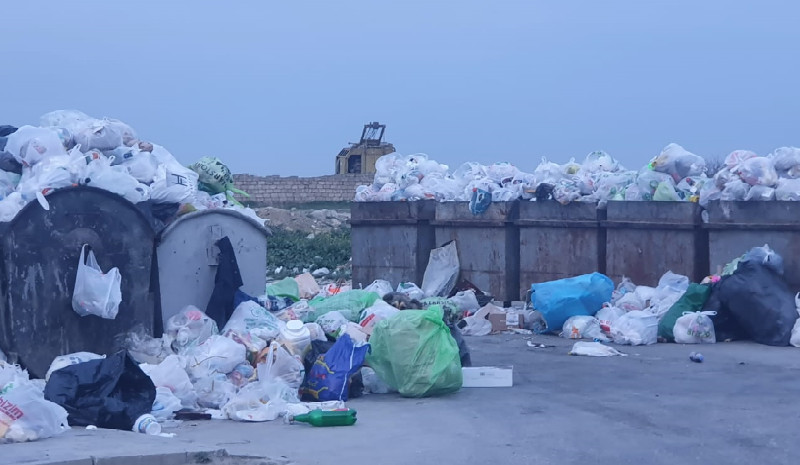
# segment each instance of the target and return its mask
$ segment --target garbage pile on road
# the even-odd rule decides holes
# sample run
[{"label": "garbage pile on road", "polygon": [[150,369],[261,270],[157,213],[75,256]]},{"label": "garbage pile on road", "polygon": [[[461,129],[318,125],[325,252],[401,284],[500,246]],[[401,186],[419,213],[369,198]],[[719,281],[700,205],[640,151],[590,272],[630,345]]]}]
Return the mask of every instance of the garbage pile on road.
[{"label": "garbage pile on road", "polygon": [[726,159],[724,168],[708,177],[705,159],[673,143],[666,147],[644,167],[637,171],[628,170],[607,153],[600,151],[590,153],[581,165],[572,160],[562,166],[544,159],[530,174],[509,163],[486,164],[466,163],[451,172],[448,166],[440,164],[422,154],[403,156],[392,154],[377,159],[373,185],[357,187],[354,201],[411,201],[429,199],[440,201],[474,201],[482,196],[492,201],[531,200],[555,200],[563,204],[574,202],[597,202],[602,207],[609,201],[692,201],[705,206],[709,200],[800,200],[800,148],[783,147],[766,156],[757,156],[754,152],[740,150],[732,152]]},{"label": "garbage pile on road", "polygon": [[163,147],[139,138],[135,130],[123,122],[115,119],[97,119],[75,110],[59,110],[42,115],[39,126],[0,126],[0,222],[11,221],[27,203],[37,200],[43,208],[49,209],[46,195],[54,190],[80,185],[95,187],[115,193],[134,203],[175,204],[179,213],[214,208],[235,209],[263,224],[262,220],[250,209],[244,208],[235,201],[232,194],[241,192],[235,189],[230,171],[221,161],[212,157],[204,157],[188,167],[181,165],[170,152]]},{"label": "garbage pile on road", "polygon": [[[206,311],[189,305],[166,320],[162,337],[153,337],[139,329],[120,336],[120,350],[110,354],[76,353],[55,358],[44,380],[29,381],[20,368],[3,363],[3,404],[23,411],[15,417],[3,418],[8,434],[1,430],[0,438],[10,441],[28,441],[51,436],[71,426],[98,427],[165,435],[160,428],[183,418],[227,419],[250,422],[270,421],[282,418],[320,425],[354,423],[355,412],[347,408],[346,401],[365,394],[396,392],[408,398],[449,394],[462,388],[462,367],[470,365],[469,351],[456,324],[464,310],[479,308],[475,291],[454,292],[459,270],[454,242],[431,253],[430,271],[421,285],[401,283],[395,288],[380,279],[364,289],[354,289],[349,285],[334,282],[322,286],[308,273],[267,284],[265,295],[252,297],[220,278],[221,268]],[[23,392],[37,399],[31,407],[12,395]],[[408,363],[420,359],[435,360],[431,363]],[[35,417],[34,424],[19,420]],[[6,383],[6,369],[12,382]]]},{"label": "garbage pile on road", "polygon": [[[690,283],[689,278],[669,272],[664,274],[656,287],[637,286],[626,278],[615,288],[610,278],[598,273],[531,285],[531,305],[546,323],[534,330],[539,334],[554,333],[568,339],[591,339],[595,342],[611,342],[624,345],[649,345],[658,342],[673,342],[685,344],[715,343],[719,341],[746,340],[773,346],[800,346],[800,294],[794,296],[783,277],[783,258],[766,245],[754,248],[724,268],[722,275],[710,275],[701,283]],[[479,313],[464,319],[471,328],[490,324],[472,321]],[[581,346],[580,351],[595,355],[591,347]]]}]

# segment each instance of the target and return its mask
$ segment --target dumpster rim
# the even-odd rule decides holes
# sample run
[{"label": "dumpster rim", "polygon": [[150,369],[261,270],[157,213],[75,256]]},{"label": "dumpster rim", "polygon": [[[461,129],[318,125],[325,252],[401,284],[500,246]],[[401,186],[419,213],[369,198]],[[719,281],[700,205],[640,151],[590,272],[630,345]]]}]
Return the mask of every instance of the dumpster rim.
[{"label": "dumpster rim", "polygon": [[273,233],[269,228],[259,223],[253,219],[235,210],[219,208],[221,209],[208,209],[195,211],[180,216],[173,221],[158,234],[157,239],[160,244],[166,236],[181,224],[188,220],[199,217],[218,213],[221,214],[245,220],[248,223],[253,226],[267,238],[269,238]]},{"label": "dumpster rim", "polygon": [[[120,195],[107,190],[95,187],[83,185],[76,185],[53,190],[53,191],[45,196],[46,200],[51,203],[50,198],[57,197],[70,192],[89,192],[96,193],[122,203],[135,212],[136,215],[147,225],[147,229],[153,237],[157,236],[149,218],[137,207],[135,203],[131,202]],[[29,201],[9,222],[0,223],[0,229],[4,232],[10,230],[23,214],[32,209],[41,208],[41,206],[37,200]]]}]

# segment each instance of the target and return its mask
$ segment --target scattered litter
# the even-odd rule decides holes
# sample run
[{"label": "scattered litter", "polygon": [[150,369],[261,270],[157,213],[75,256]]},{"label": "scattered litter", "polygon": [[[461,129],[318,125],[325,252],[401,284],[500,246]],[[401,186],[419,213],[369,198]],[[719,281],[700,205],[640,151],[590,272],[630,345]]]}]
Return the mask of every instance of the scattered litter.
[{"label": "scattered litter", "polygon": [[589,342],[579,341],[574,344],[568,355],[581,356],[602,357],[609,356],[628,356],[612,347],[606,346],[599,342]]},{"label": "scattered litter", "polygon": [[702,354],[694,352],[690,353],[689,358],[692,362],[698,363],[702,363],[704,360],[704,358]]},{"label": "scattered litter", "polygon": [[463,382],[462,387],[469,388],[500,387],[513,387],[513,366],[507,367],[462,367]]},{"label": "scattered litter", "polygon": [[532,341],[527,341],[527,346],[533,348],[549,348],[556,347],[553,345],[546,345],[542,343],[535,343]]}]

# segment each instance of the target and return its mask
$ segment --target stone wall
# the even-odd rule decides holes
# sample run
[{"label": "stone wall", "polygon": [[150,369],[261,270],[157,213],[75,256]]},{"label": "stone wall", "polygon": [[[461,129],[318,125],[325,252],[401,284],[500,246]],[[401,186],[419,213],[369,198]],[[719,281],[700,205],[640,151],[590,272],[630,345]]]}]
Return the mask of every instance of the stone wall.
[{"label": "stone wall", "polygon": [[242,174],[236,174],[234,178],[236,188],[248,193],[251,197],[237,196],[240,200],[248,202],[255,206],[276,206],[297,204],[313,202],[340,202],[353,200],[356,187],[363,184],[371,184],[374,174],[353,174],[331,175],[315,177],[304,177],[258,176]]}]

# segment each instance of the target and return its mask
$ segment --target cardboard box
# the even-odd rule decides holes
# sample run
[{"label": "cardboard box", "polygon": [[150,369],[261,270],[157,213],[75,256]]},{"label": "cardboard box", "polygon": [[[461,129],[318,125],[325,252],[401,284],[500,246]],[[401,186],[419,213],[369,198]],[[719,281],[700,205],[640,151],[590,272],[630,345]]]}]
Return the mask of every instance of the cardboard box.
[{"label": "cardboard box", "polygon": [[463,382],[462,387],[467,388],[492,387],[513,387],[513,366],[501,366],[493,367],[489,367],[462,367]]},{"label": "cardboard box", "polygon": [[489,313],[488,318],[492,325],[492,332],[501,332],[513,328],[520,329],[524,329],[524,317],[522,313],[511,311],[507,312],[497,313]]}]

